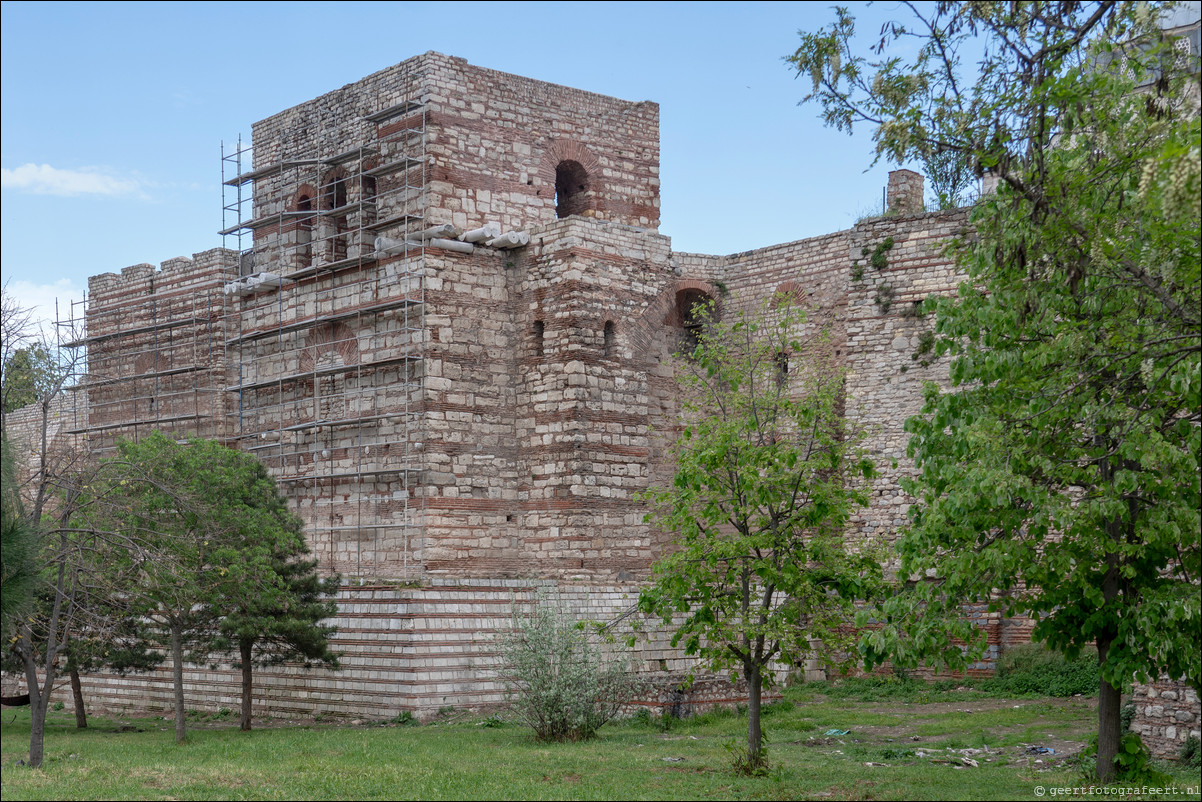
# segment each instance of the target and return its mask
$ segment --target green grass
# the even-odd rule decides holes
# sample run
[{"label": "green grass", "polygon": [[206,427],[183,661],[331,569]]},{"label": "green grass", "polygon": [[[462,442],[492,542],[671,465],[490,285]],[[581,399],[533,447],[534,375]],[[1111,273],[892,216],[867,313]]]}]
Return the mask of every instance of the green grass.
[{"label": "green grass", "polygon": [[[766,777],[737,777],[729,770],[729,746],[745,739],[746,714],[716,711],[660,729],[656,721],[620,723],[603,728],[598,739],[587,743],[539,745],[516,723],[460,715],[431,725],[339,727],[322,725],[266,728],[241,733],[235,721],[213,721],[191,728],[189,744],[175,745],[171,723],[160,719],[92,720],[89,730],[76,731],[69,710],[49,714],[45,767],[39,771],[15,765],[28,752],[28,711],[6,711],[0,731],[3,799],[376,799],[1035,799],[1034,786],[1079,786],[1077,767],[1051,759],[1039,765],[1022,751],[1027,743],[1083,744],[1094,725],[1094,709],[1081,699],[1013,703],[980,695],[967,703],[955,689],[929,691],[928,702],[866,700],[824,685],[793,689],[765,715],[772,771]],[[978,768],[953,768],[947,750],[980,749],[988,753],[974,753]],[[1174,774],[1179,785],[1197,784],[1197,772],[1184,768]],[[851,730],[847,736],[825,737],[831,728]],[[124,723],[144,731],[119,731]]]}]

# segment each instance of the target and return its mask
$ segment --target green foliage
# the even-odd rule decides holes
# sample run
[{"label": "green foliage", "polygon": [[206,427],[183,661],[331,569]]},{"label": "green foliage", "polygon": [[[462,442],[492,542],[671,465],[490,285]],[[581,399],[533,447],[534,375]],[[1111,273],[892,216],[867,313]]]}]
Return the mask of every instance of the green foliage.
[{"label": "green foliage", "polygon": [[1004,694],[1020,695],[1029,693],[1057,697],[1066,697],[1076,695],[1094,696],[1099,688],[1100,675],[1096,650],[1084,649],[1080,655],[1070,660],[1060,653],[1050,650],[1039,644],[1025,644],[1005,650],[998,660],[995,676],[983,684],[990,690]]},{"label": "green foliage", "polygon": [[1183,744],[1179,752],[1179,759],[1183,765],[1196,769],[1202,766],[1202,750],[1200,747],[1198,736],[1190,735]]},{"label": "green foliage", "polygon": [[[676,535],[674,551],[654,564],[654,581],[640,595],[640,608],[673,628],[672,641],[716,670],[742,674],[750,689],[748,758],[752,767],[760,764],[759,698],[761,683],[775,680],[767,667],[773,659],[797,663],[813,655],[828,658],[850,645],[847,627],[854,599],[872,597],[881,572],[869,543],[854,550],[843,540],[844,527],[853,510],[866,503],[865,479],[875,474],[871,462],[858,450],[859,434],[848,429],[839,414],[842,375],[822,359],[821,340],[802,345],[797,336],[803,317],[788,304],[771,313],[738,316],[730,323],[703,312],[706,322],[689,359],[678,364],[684,425],[674,448],[676,470],[672,485],[651,490],[643,497],[654,505],[648,520]],[[787,354],[813,354],[809,362],[790,369]]]},{"label": "green foliage", "polygon": [[617,714],[622,704],[635,694],[636,686],[626,661],[617,656],[606,655],[602,647],[581,622],[576,622],[559,599],[541,593],[530,612],[523,615],[514,609],[511,631],[500,636],[498,642],[502,661],[500,675],[508,691],[512,710],[531,728],[540,741],[579,741],[593,738],[597,730]]},{"label": "green foliage", "polygon": [[1120,722],[1121,732],[1124,733],[1131,731],[1131,725],[1137,712],[1137,708],[1133,700],[1129,700],[1123,704],[1120,713]]},{"label": "green foliage", "polygon": [[15,479],[13,461],[7,438],[0,441],[0,636],[7,640],[15,618],[32,604],[40,579],[39,573],[38,552],[41,541],[37,529],[24,514]]},{"label": "green foliage", "polygon": [[[1113,759],[1114,769],[1111,775],[1118,782],[1148,786],[1165,787],[1171,783],[1172,777],[1156,768],[1151,754],[1136,732],[1125,732],[1120,736],[1118,752]],[[1090,766],[1089,759],[1096,757],[1098,749],[1098,740],[1096,736],[1080,756],[1083,773],[1089,780],[1097,780],[1099,773]]]},{"label": "green foliage", "polygon": [[[125,554],[129,570],[140,575],[138,586],[130,592],[141,609],[136,618],[152,623],[161,644],[190,649],[189,660],[204,663],[212,653],[252,647],[251,662],[262,665],[293,658],[337,664],[327,646],[331,629],[317,622],[334,614],[334,606],[322,598],[337,588],[337,579],[318,580],[303,537],[300,520],[291,514],[264,466],[251,456],[210,441],[195,439],[180,444],[157,431],[137,442],[120,441],[117,455],[105,463],[102,479],[91,490],[103,505],[105,526],[128,533],[139,546]],[[181,651],[172,656],[175,665],[185,658]]]},{"label": "green foliage", "polygon": [[940,210],[954,209],[963,206],[968,199],[969,189],[976,177],[973,173],[969,160],[961,153],[954,150],[941,150],[935,147],[924,150],[921,158],[928,185],[928,192],[933,197],[935,207]]},{"label": "green foliage", "polygon": [[887,255],[894,245],[894,241],[892,237],[886,237],[883,241],[876,246],[872,251],[869,260],[873,268],[877,270],[885,270],[888,266],[888,260]]},{"label": "green foliage", "polygon": [[[957,296],[936,303],[936,356],[951,355],[951,389],[929,386],[922,414],[908,421],[909,451],[921,473],[903,487],[919,500],[911,509],[912,526],[899,541],[901,577],[933,577],[893,597],[875,617],[886,625],[867,635],[862,647],[870,665],[888,655],[902,664],[926,657],[961,668],[982,650],[983,633],[960,615],[965,601],[1038,620],[1033,637],[1072,660],[1092,643],[1100,651],[1106,751],[1118,745],[1117,689],[1132,677],[1183,676],[1197,689],[1202,685],[1202,605],[1196,589],[1202,570],[1199,463],[1202,454],[1202,261],[1200,227],[1202,128],[1189,98],[1198,88],[1156,26],[1158,12],[1151,4],[1023,3],[939,3],[919,20],[917,41],[901,24],[885,28],[878,59],[850,52],[853,19],[841,9],[831,28],[804,36],[792,62],[811,79],[828,122],[845,130],[864,122],[874,128],[878,155],[900,163],[938,149],[1000,179],[997,192],[973,208],[973,231],[952,242],[949,250],[968,277]],[[960,56],[968,46],[985,50],[970,69]],[[1102,779],[1112,774],[1111,754],[1097,755]],[[904,36],[909,57],[893,56]]]},{"label": "green foliage", "polygon": [[7,413],[31,404],[59,389],[63,375],[63,369],[49,348],[38,342],[15,350],[2,367],[3,411]]},{"label": "green foliage", "polygon": [[891,307],[894,294],[894,290],[892,286],[886,283],[877,284],[873,302],[880,308],[882,313],[888,313]]}]

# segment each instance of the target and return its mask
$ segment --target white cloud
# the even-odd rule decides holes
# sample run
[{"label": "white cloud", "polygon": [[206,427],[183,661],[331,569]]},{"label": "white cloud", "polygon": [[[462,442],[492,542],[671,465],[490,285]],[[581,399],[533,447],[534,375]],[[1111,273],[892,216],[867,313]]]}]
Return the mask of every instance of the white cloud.
[{"label": "white cloud", "polygon": [[[81,304],[72,305],[72,301],[80,301],[84,296],[84,289],[71,280],[64,278],[50,284],[37,284],[22,280],[6,281],[2,290],[22,308],[31,312],[31,323],[39,329],[42,337],[51,342],[56,341],[56,334],[71,340],[73,334],[68,326],[55,326],[56,314],[59,321],[65,323],[72,317],[73,309],[76,316],[82,316],[83,308]],[[37,332],[31,332],[35,337]]]},{"label": "white cloud", "polygon": [[87,167],[76,170],[56,168],[50,165],[29,163],[13,169],[0,168],[0,186],[6,189],[13,189],[35,194],[61,196],[99,195],[112,197],[123,196],[142,196],[142,182],[134,178],[118,176],[107,170],[91,167]]}]

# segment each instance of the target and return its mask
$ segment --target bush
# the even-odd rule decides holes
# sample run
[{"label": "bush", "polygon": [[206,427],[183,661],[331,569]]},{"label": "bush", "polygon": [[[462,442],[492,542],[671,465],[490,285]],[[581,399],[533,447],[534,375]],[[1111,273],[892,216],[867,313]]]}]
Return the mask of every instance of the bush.
[{"label": "bush", "polygon": [[1202,766],[1202,753],[1200,750],[1199,738],[1191,734],[1182,746],[1179,754],[1179,758],[1183,764],[1196,769]]},{"label": "bush", "polygon": [[986,683],[989,690],[1014,694],[1031,693],[1049,696],[1066,697],[1077,694],[1092,696],[1097,695],[1100,684],[1100,674],[1096,651],[1087,650],[1073,660],[1066,659],[1062,654],[1049,650],[1040,644],[1031,643],[1014,647],[1005,651],[998,659],[995,677]]},{"label": "bush", "polygon": [[625,661],[605,656],[599,643],[555,601],[540,594],[532,612],[524,617],[514,612],[512,631],[498,638],[502,660],[501,676],[508,689],[511,709],[531,727],[540,741],[588,740],[605,723],[614,717],[620,708],[636,691]]}]

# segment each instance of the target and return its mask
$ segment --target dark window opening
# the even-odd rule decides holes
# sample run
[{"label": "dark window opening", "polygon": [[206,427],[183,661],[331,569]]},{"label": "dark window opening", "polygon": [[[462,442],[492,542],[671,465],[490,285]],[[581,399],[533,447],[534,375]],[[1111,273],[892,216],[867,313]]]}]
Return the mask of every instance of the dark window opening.
[{"label": "dark window opening", "polygon": [[789,358],[787,353],[783,352],[778,352],[774,358],[776,373],[776,380],[778,387],[782,387],[787,384],[789,368]]},{"label": "dark window opening", "polygon": [[581,214],[589,208],[588,201],[588,174],[580,163],[573,160],[562,161],[557,167],[555,187],[556,195],[556,209],[557,217],[561,219],[572,215]]},{"label": "dark window opening", "polygon": [[534,352],[537,357],[542,357],[544,354],[544,341],[545,325],[543,321],[538,320],[533,323],[532,331],[534,340]]},{"label": "dark window opening", "polygon": [[[335,211],[348,205],[348,181],[340,167],[326,176],[322,189],[321,206],[324,211]],[[346,258],[348,243],[347,239],[348,223],[346,215],[334,216],[332,230],[326,228],[319,236],[327,241],[325,257],[331,261],[339,261]]]},{"label": "dark window opening", "polygon": [[616,337],[615,325],[613,321],[608,321],[604,324],[603,339],[603,356],[607,358],[611,358],[615,356]]},{"label": "dark window opening", "polygon": [[347,189],[345,177],[335,176],[327,183],[323,190],[323,207],[328,210],[332,210],[340,208],[347,205]]},{"label": "dark window opening", "polygon": [[713,299],[701,289],[686,289],[677,293],[677,308],[679,316],[679,322],[683,330],[681,348],[687,355],[692,354],[699,344],[706,323],[718,319],[717,308]]},{"label": "dark window opening", "polygon": [[[299,218],[296,231],[297,243],[297,268],[306,268],[310,266],[312,261],[312,240],[313,218],[307,216]],[[298,212],[312,212],[312,199],[308,194],[303,194],[298,197],[297,208]]]}]

